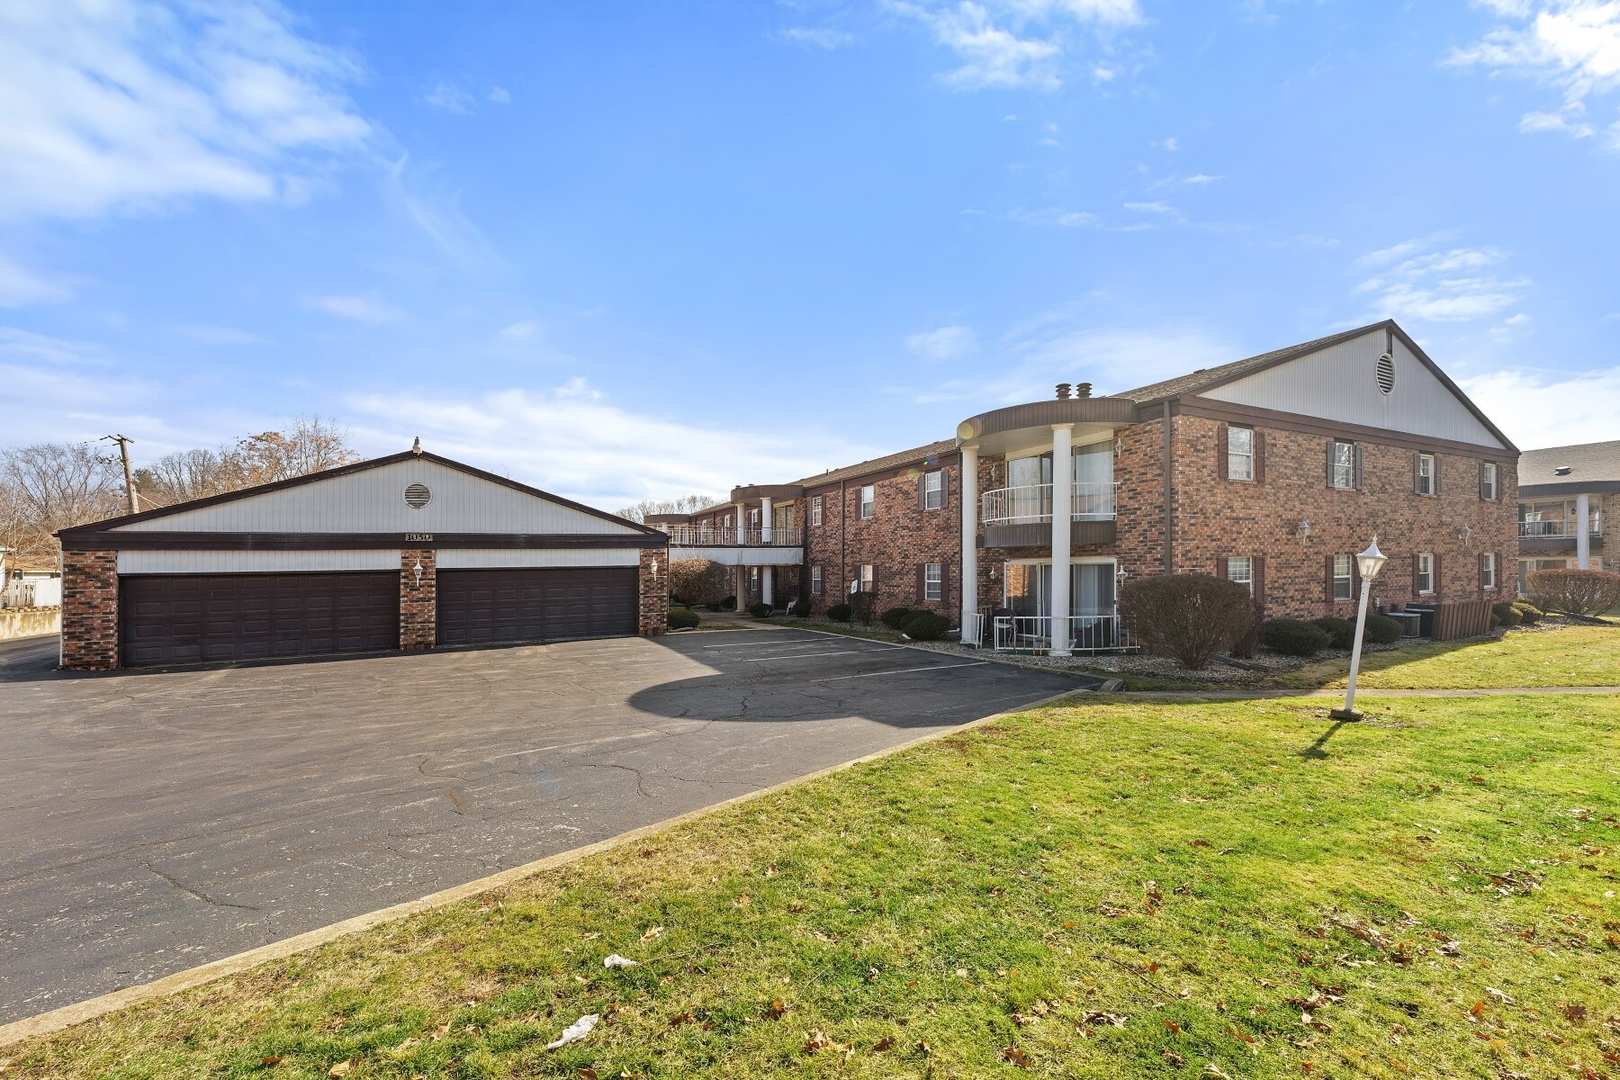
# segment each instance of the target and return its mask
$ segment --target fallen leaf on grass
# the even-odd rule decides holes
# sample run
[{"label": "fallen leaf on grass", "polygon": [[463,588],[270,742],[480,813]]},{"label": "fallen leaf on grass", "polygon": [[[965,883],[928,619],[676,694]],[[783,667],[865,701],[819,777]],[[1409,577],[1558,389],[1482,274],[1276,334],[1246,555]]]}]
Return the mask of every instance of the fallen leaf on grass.
[{"label": "fallen leaf on grass", "polygon": [[795,899],[788,902],[786,907],[789,912],[797,913],[802,912],[806,909],[806,903],[802,900]]},{"label": "fallen leaf on grass", "polygon": [[1117,918],[1128,914],[1128,910],[1103,902],[1099,904],[1099,911],[1103,916],[1111,918]]},{"label": "fallen leaf on grass", "polygon": [[1515,999],[1499,989],[1488,986],[1486,988],[1487,993],[1501,1001],[1505,1005],[1511,1005],[1515,1003]]},{"label": "fallen leaf on grass", "polygon": [[328,1071],[327,1076],[333,1078],[339,1078],[343,1077],[350,1071],[354,1064],[353,1060],[346,1060],[332,1065]]},{"label": "fallen leaf on grass", "polygon": [[1179,1067],[1185,1063],[1185,1057],[1166,1048],[1161,1050],[1162,1057],[1171,1064]]},{"label": "fallen leaf on grass", "polygon": [[1485,1007],[1484,1001],[1479,1001],[1474,1004],[1470,1010],[1470,1015],[1477,1018],[1483,1014]]},{"label": "fallen leaf on grass", "polygon": [[814,1053],[830,1045],[831,1041],[819,1028],[807,1033],[804,1048],[807,1053]]},{"label": "fallen leaf on grass", "polygon": [[283,1058],[279,1055],[269,1055],[261,1058],[261,1066],[274,1066],[280,1063]]},{"label": "fallen leaf on grass", "polygon": [[1029,1056],[1023,1050],[1013,1047],[1006,1047],[1001,1052],[1001,1058],[1016,1065],[1017,1067],[1027,1069],[1031,1064]]},{"label": "fallen leaf on grass", "polygon": [[546,1049],[553,1050],[585,1038],[597,1024],[600,1018],[599,1014],[588,1014],[581,1017],[563,1030],[557,1039],[546,1045]]},{"label": "fallen leaf on grass", "polygon": [[1214,846],[1207,840],[1199,838],[1190,841],[1190,846],[1208,848]]},{"label": "fallen leaf on grass", "polygon": [[1108,1011],[1093,1010],[1085,1013],[1084,1018],[1085,1023],[1093,1025],[1111,1025],[1117,1027],[1125,1027],[1126,1017]]},{"label": "fallen leaf on grass", "polygon": [[1231,1080],[1230,1075],[1220,1068],[1217,1064],[1211,1062],[1207,1063],[1204,1071],[1206,1075],[1210,1075],[1227,1080]]},{"label": "fallen leaf on grass", "polygon": [[662,925],[649,928],[641,937],[641,941],[645,942],[653,940],[662,934],[665,928]]},{"label": "fallen leaf on grass", "polygon": [[671,1027],[677,1027],[687,1023],[693,1023],[695,1018],[690,1011],[683,1011],[670,1017],[668,1024]]},{"label": "fallen leaf on grass", "polygon": [[773,998],[766,1008],[767,1015],[772,1019],[779,1019],[784,1015],[787,1010],[787,1006],[781,998]]},{"label": "fallen leaf on grass", "polygon": [[594,1068],[588,1067],[582,1067],[577,1071],[582,1080],[599,1080],[599,1075]]},{"label": "fallen leaf on grass", "polygon": [[1574,1004],[1565,1004],[1560,1010],[1566,1018],[1575,1023],[1583,1023],[1587,1016],[1587,1010],[1585,1006]]},{"label": "fallen leaf on grass", "polygon": [[743,907],[749,905],[753,899],[751,895],[745,893],[737,896],[731,902],[733,907]]},{"label": "fallen leaf on grass", "polygon": [[872,1046],[872,1052],[886,1052],[892,1049],[896,1044],[896,1039],[892,1036],[885,1036]]}]

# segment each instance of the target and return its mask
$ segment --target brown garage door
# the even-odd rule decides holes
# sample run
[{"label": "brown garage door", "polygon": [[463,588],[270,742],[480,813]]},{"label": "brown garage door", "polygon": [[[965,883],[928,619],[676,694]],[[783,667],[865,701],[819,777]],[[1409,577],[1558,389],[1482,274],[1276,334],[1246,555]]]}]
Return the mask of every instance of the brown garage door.
[{"label": "brown garage door", "polygon": [[120,633],[122,662],[125,666],[271,658],[392,649],[398,647],[399,575],[393,572],[344,572],[336,573],[126,576],[120,579]]},{"label": "brown garage door", "polygon": [[637,630],[637,570],[633,568],[581,568],[440,570],[437,575],[439,645],[506,643],[634,635]]}]

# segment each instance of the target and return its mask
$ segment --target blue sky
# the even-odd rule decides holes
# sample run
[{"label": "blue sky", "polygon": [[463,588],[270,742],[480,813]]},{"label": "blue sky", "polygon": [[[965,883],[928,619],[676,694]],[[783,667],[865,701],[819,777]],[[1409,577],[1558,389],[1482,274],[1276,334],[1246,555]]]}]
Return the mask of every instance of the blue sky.
[{"label": "blue sky", "polygon": [[10,0],[0,18],[0,444],[131,434],[138,457],[222,441],[312,412],[339,420],[368,455],[403,449],[419,433],[427,447],[602,506],[789,478],[951,435],[962,417],[1085,379],[1106,393],[1394,315],[1524,448],[1620,437],[1620,198],[1620,3],[1615,0],[1183,0],[1020,0],[728,3],[299,3]]}]

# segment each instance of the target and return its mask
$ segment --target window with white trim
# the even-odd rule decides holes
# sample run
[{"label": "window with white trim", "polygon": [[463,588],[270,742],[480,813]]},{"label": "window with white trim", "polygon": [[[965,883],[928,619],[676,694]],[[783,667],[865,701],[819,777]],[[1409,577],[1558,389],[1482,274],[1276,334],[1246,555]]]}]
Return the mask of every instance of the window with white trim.
[{"label": "window with white trim", "polygon": [[1481,480],[1481,498],[1490,501],[1497,500],[1497,464],[1490,462],[1482,463]]},{"label": "window with white trim", "polygon": [[1416,557],[1416,564],[1415,584],[1420,595],[1431,595],[1435,592],[1433,566],[1434,568],[1434,558],[1432,553],[1418,553]]},{"label": "window with white trim", "polygon": [[865,485],[860,488],[859,495],[859,518],[864,519],[871,519],[875,517],[875,485]]},{"label": "window with white trim", "polygon": [[1487,552],[1481,555],[1481,588],[1487,590],[1495,590],[1497,583],[1496,554]]},{"label": "window with white trim", "polygon": [[1335,440],[1332,444],[1332,485],[1335,489],[1346,490],[1354,489],[1356,485],[1355,450],[1355,443]]},{"label": "window with white trim", "polygon": [[810,526],[821,526],[823,523],[823,496],[818,495],[811,498],[810,515]]},{"label": "window with white trim", "polygon": [[871,564],[862,564],[859,568],[859,591],[870,593],[875,592],[875,566]]},{"label": "window with white trim", "polygon": [[811,566],[810,579],[810,591],[812,595],[818,596],[823,595],[824,588],[823,569],[820,565]]},{"label": "window with white trim", "polygon": [[924,599],[928,601],[939,601],[943,599],[943,565],[938,563],[927,563],[924,569]]},{"label": "window with white trim", "polygon": [[1338,554],[1334,556],[1333,573],[1333,600],[1338,601],[1348,601],[1353,599],[1353,556],[1349,554]]},{"label": "window with white trim", "polygon": [[1435,455],[1428,453],[1418,453],[1416,463],[1416,490],[1419,495],[1435,495]]},{"label": "window with white trim", "polygon": [[1227,558],[1227,579],[1235,583],[1242,585],[1253,593],[1253,558],[1246,556],[1233,556]]},{"label": "window with white trim", "polygon": [[1245,427],[1229,427],[1227,431],[1227,478],[1234,480],[1253,480],[1255,475],[1254,429]]},{"label": "window with white trim", "polygon": [[931,510],[941,509],[945,506],[944,490],[944,471],[933,471],[924,474],[924,510]]}]

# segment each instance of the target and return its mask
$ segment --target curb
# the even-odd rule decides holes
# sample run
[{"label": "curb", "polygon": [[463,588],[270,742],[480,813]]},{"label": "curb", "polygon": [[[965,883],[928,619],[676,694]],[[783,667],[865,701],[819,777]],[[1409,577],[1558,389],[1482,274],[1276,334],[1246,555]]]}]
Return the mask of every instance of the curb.
[{"label": "curb", "polygon": [[413,900],[377,910],[160,978],[155,981],[116,991],[0,1026],[0,1048],[54,1033],[103,1016],[238,974],[271,961],[293,956],[374,927],[447,906],[663,833],[730,807],[734,807],[1013,716],[1036,708],[1047,707],[1084,691],[1076,688],[890,747],[574,849],[549,856]]}]

